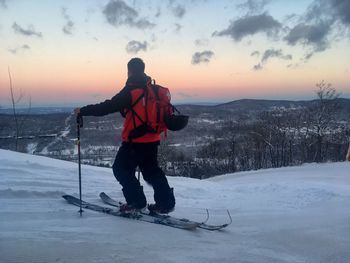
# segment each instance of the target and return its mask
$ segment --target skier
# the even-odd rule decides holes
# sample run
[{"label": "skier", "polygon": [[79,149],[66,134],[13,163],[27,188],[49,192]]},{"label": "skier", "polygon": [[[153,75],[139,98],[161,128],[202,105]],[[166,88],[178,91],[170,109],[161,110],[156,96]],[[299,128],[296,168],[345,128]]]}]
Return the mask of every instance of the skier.
[{"label": "skier", "polygon": [[157,157],[158,148],[160,141],[160,132],[151,131],[147,128],[142,130],[141,135],[136,127],[134,113],[138,115],[136,111],[140,111],[144,114],[147,101],[145,106],[145,96],[142,96],[147,88],[151,83],[151,78],[144,73],[145,65],[141,58],[133,58],[127,63],[128,77],[125,87],[120,92],[110,99],[98,104],[90,105],[80,108],[75,108],[75,114],[82,116],[101,116],[120,111],[125,118],[122,134],[122,144],[118,151],[112,168],[114,175],[122,187],[122,191],[127,202],[120,207],[120,211],[127,212],[140,211],[147,206],[146,198],[143,189],[135,175],[135,170],[138,165],[142,173],[144,180],[153,187],[155,203],[148,205],[148,209],[152,212],[159,213],[168,213],[174,210],[175,204],[175,199],[173,189],[169,185],[166,176],[158,164]]}]

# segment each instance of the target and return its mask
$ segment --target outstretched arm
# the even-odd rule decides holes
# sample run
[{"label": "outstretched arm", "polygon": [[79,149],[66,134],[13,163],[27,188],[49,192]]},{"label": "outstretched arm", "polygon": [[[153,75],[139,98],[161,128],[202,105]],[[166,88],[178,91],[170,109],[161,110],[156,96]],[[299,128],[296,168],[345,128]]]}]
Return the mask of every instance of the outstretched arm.
[{"label": "outstretched arm", "polygon": [[84,107],[75,109],[75,113],[78,114],[78,113],[82,115],[83,116],[101,116],[116,112],[118,112],[127,107],[131,104],[131,96],[129,92],[124,88],[122,91],[117,94],[112,98],[101,103],[88,105]]}]

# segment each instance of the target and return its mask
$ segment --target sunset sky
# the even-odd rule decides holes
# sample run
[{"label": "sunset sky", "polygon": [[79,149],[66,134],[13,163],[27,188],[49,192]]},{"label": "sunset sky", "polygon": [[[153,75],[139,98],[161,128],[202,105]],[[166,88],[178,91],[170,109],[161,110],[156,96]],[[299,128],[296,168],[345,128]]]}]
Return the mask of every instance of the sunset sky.
[{"label": "sunset sky", "polygon": [[133,57],[141,57],[146,64],[146,72],[160,84],[170,88],[174,103],[195,102],[225,102],[245,98],[300,100],[315,98],[316,84],[323,80],[341,92],[343,97],[350,98],[350,1],[346,0],[245,0],[241,1],[227,0],[155,0],[149,1],[127,0],[0,0],[0,107],[10,106],[10,96],[8,66],[12,75],[16,96],[23,95],[21,102],[25,104],[31,98],[32,106],[81,106],[88,103],[96,103],[114,96],[125,84],[127,72],[126,64]]}]

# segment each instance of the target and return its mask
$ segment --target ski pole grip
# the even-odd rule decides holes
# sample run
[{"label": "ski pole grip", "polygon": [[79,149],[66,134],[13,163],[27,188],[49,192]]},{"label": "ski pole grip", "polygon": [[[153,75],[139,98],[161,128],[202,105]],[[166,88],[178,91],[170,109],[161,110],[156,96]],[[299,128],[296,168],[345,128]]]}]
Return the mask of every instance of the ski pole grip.
[{"label": "ski pole grip", "polygon": [[83,126],[83,118],[81,114],[79,114],[78,113],[77,118],[76,120],[78,125],[81,129]]}]

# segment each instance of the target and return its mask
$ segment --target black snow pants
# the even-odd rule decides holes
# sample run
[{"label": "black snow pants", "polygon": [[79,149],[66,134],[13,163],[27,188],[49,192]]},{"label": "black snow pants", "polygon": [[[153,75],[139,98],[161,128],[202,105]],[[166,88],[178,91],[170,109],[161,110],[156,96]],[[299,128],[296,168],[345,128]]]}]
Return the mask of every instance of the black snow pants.
[{"label": "black snow pants", "polygon": [[122,186],[122,190],[127,203],[141,207],[146,206],[147,202],[142,188],[135,175],[136,167],[140,168],[144,180],[153,187],[154,193],[154,199],[157,204],[165,208],[170,208],[175,206],[175,199],[172,191],[169,186],[166,176],[158,164],[157,157],[159,142],[145,143],[131,143],[123,142],[121,147],[119,149],[113,165],[113,174]]}]

